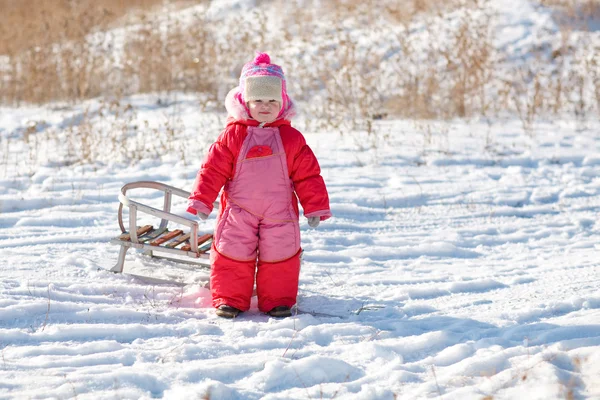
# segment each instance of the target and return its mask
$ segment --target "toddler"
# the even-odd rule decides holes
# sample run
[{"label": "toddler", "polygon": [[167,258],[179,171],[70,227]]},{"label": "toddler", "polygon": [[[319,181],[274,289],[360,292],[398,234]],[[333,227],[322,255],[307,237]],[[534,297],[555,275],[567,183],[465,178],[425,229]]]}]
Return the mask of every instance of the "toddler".
[{"label": "toddler", "polygon": [[210,284],[213,304],[219,317],[232,318],[249,309],[255,278],[259,310],[275,317],[289,317],[297,297],[301,254],[298,200],[310,225],[314,228],[331,216],[328,194],[317,160],[302,134],[291,126],[290,120],[295,114],[294,105],[287,93],[285,77],[281,67],[272,63],[267,53],[258,53],[254,60],[243,66],[238,86],[230,91],[225,102],[228,115],[226,127],[209,150],[196,177],[188,203],[187,211],[205,220],[213,209],[213,203],[223,187],[211,251],[211,269]]}]

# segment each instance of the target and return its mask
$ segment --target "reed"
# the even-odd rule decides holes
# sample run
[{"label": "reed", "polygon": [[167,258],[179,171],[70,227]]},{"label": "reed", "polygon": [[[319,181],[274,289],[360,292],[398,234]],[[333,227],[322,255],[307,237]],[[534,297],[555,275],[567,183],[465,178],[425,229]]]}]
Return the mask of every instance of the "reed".
[{"label": "reed", "polygon": [[[579,119],[597,117],[600,110],[600,85],[599,46],[582,33],[600,20],[600,0],[539,0],[537,7],[547,7],[559,22],[560,38],[548,48],[533,49],[523,63],[511,63],[493,45],[491,27],[496,17],[490,10],[489,0],[454,0],[442,2],[431,0],[362,0],[317,1],[313,0],[262,0],[253,10],[216,21],[205,13],[211,1],[139,0],[124,2],[117,0],[73,0],[24,1],[0,0],[0,102],[9,105],[63,101],[74,103],[91,98],[118,99],[136,93],[156,93],[163,98],[179,92],[197,93],[203,107],[219,107],[227,91],[236,84],[240,68],[256,48],[272,53],[274,61],[284,66],[292,95],[303,104],[315,127],[339,130],[365,129],[371,131],[376,120],[393,116],[420,119],[470,118],[517,115],[526,130],[541,116],[569,114]],[[194,5],[194,11],[182,19],[173,11]],[[448,15],[452,16],[452,23],[444,22]]]}]

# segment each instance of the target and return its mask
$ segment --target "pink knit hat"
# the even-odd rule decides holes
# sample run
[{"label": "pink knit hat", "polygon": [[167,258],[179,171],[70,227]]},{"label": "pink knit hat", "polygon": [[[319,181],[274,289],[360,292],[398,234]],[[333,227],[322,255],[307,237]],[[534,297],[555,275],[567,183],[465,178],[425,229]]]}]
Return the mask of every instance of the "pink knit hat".
[{"label": "pink knit hat", "polygon": [[291,100],[287,94],[285,77],[282,68],[276,64],[272,64],[268,54],[258,52],[254,60],[245,64],[242,69],[239,81],[239,99],[245,107],[247,101],[256,100],[278,100],[281,104],[280,116],[291,107]]}]

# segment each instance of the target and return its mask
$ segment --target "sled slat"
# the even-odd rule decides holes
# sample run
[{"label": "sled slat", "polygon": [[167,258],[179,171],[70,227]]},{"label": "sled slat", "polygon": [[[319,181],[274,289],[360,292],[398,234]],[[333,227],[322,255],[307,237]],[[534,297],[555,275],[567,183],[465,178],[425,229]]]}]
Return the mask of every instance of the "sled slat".
[{"label": "sled slat", "polygon": [[186,241],[190,238],[190,233],[183,235],[166,244],[165,247],[172,248],[174,248],[182,243]]},{"label": "sled slat", "polygon": [[175,243],[176,246],[178,242],[179,244],[185,241],[185,238],[189,238],[190,234],[184,234],[183,230],[180,230],[180,234],[168,240],[162,244],[163,246],[167,247],[172,248],[171,246]]},{"label": "sled slat", "polygon": [[[153,229],[153,225],[144,225],[146,226],[139,227],[136,232],[137,232],[137,236],[139,237],[145,234]],[[128,241],[132,240],[131,239],[131,234],[129,233],[125,233],[119,236],[119,240]]]},{"label": "sled slat", "polygon": [[158,228],[152,230],[145,235],[141,238],[138,239],[142,243],[146,243],[152,241],[160,236],[167,231],[167,229],[158,227]]},{"label": "sled slat", "polygon": [[[199,250],[199,254],[207,251],[211,248],[210,247],[200,250],[201,244],[202,244],[212,239],[212,235],[210,234],[205,234],[198,237],[197,240]],[[191,246],[188,242],[188,244],[184,245],[181,249],[185,251],[189,251],[191,250]]]},{"label": "sled slat", "polygon": [[177,229],[175,230],[167,233],[150,242],[150,245],[155,246],[157,246],[161,244],[182,234],[183,234],[183,230]]}]

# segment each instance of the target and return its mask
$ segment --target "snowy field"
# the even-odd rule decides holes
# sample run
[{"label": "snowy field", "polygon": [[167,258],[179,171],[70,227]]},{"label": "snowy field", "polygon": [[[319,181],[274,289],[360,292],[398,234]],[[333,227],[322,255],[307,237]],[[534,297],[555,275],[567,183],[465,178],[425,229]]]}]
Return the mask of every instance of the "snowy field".
[{"label": "snowy field", "polygon": [[[135,95],[110,106],[97,99],[74,105],[0,107],[0,400],[7,399],[344,399],[355,400],[438,399],[600,399],[600,123],[590,111],[590,121],[556,120],[536,123],[524,130],[519,119],[450,122],[389,120],[376,121],[374,133],[311,131],[301,118],[297,123],[321,163],[334,217],[312,230],[301,217],[304,256],[297,309],[293,318],[273,319],[253,308],[233,321],[216,317],[210,303],[206,269],[182,270],[176,263],[152,259],[130,250],[123,275],[107,271],[116,264],[119,248],[108,242],[120,233],[117,218],[119,189],[126,183],[145,180],[158,181],[189,191],[207,148],[220,132],[225,120],[222,107],[201,113],[199,98],[175,92],[159,103],[153,95]],[[529,51],[559,43],[561,33],[548,13],[526,1],[498,0],[490,2],[500,13],[495,44],[509,62],[527,63]],[[212,9],[215,18],[228,17],[227,9],[242,14],[257,4],[248,0],[229,0]],[[142,189],[133,199],[160,208],[161,196]],[[199,222],[201,233],[211,233],[215,218]],[[173,212],[186,217],[184,201],[176,201]],[[305,51],[289,45],[288,59]]]},{"label": "snowy field", "polygon": [[[150,98],[137,97],[138,118],[157,122],[175,111],[187,129],[173,144],[188,144],[185,158],[168,154],[160,159],[145,159],[130,166],[110,162],[73,166],[60,164],[65,149],[59,132],[46,141],[44,132],[64,126],[79,109],[2,109],[3,160],[0,186],[0,399],[193,399],[426,399],[600,399],[600,272],[598,267],[600,192],[599,126],[590,124],[584,129],[566,121],[536,126],[535,135],[525,136],[518,121],[497,121],[491,124],[382,121],[375,135],[306,132],[306,138],[320,160],[335,217],[312,230],[302,218],[304,256],[297,312],[291,319],[275,320],[253,309],[233,321],[215,317],[205,283],[206,271],[182,273],[173,262],[151,260],[130,250],[125,269],[187,281],[188,285],[152,284],[129,275],[106,272],[117,261],[118,247],[107,243],[120,232],[117,224],[118,192],[123,183],[154,179],[189,191],[206,145],[219,131],[219,117],[200,114],[189,98],[169,107],[156,107]],[[30,135],[28,145],[17,138],[24,121],[33,116],[45,122],[39,132]],[[161,199],[143,191],[137,199],[151,205]],[[200,223],[201,232],[211,232],[215,216]],[[29,146],[36,142],[38,158],[30,159]],[[184,216],[184,203],[175,203],[176,212]]]}]

